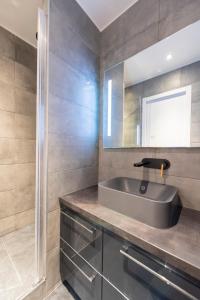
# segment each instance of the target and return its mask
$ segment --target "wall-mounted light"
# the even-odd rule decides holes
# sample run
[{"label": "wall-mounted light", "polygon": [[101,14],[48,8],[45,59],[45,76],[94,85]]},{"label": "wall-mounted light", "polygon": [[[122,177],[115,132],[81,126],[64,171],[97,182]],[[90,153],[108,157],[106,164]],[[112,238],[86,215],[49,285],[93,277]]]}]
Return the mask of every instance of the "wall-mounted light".
[{"label": "wall-mounted light", "polygon": [[108,96],[107,94],[108,100],[107,115],[107,136],[110,137],[111,135],[111,125],[112,109],[112,80],[108,80]]}]

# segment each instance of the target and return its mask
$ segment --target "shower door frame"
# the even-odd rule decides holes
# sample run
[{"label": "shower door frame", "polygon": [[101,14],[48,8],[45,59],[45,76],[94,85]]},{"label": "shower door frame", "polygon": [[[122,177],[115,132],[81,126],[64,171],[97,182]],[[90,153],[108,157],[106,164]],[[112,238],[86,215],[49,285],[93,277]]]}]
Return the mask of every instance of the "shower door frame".
[{"label": "shower door frame", "polygon": [[[46,239],[47,217],[47,166],[48,144],[48,115],[47,111],[48,105],[47,106],[48,96],[48,13],[41,9],[38,9],[38,37],[37,50],[38,48],[37,57],[37,106],[36,129],[36,190],[35,203],[36,207],[35,216],[35,229],[36,237],[35,241],[36,245],[35,250],[36,268],[35,281],[35,285],[38,285],[45,281],[46,277]],[[49,4],[47,0],[47,8],[49,8]]]},{"label": "shower door frame", "polygon": [[[37,89],[36,112],[36,168],[35,199],[35,269],[33,272],[35,273],[34,280],[32,287],[29,291],[19,297],[18,300],[22,300],[29,299],[29,295],[38,291],[38,290],[46,280],[46,254],[47,222],[47,177],[48,133],[48,72],[49,34],[48,30],[49,26],[49,0],[44,0],[44,9],[38,9],[38,21],[37,44]],[[44,296],[42,291],[42,298]]]}]

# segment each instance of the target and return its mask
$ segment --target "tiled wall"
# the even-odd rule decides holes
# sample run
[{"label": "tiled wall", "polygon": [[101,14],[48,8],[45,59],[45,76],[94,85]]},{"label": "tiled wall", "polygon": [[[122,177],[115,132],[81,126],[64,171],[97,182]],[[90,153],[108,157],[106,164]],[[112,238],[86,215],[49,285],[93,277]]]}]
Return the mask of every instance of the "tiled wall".
[{"label": "tiled wall", "polygon": [[36,110],[36,49],[10,33],[0,26],[0,236],[26,225],[34,222],[34,213],[35,175],[35,126]]},{"label": "tiled wall", "polygon": [[[102,114],[102,102],[103,104],[102,94],[103,70],[113,65],[122,61],[153,44],[186,26],[200,19],[200,4],[199,0],[140,0],[102,32],[101,73],[101,116]],[[102,131],[101,129],[100,146],[99,169],[99,180],[117,176],[127,176],[139,178],[145,177],[154,181],[163,182],[158,172],[153,171],[145,172],[141,169],[137,169],[133,167],[133,162],[139,161],[144,157],[168,158],[171,163],[171,167],[165,177],[164,182],[178,187],[183,204],[187,207],[194,209],[200,210],[200,199],[199,195],[200,177],[200,149],[135,149],[103,150],[102,139]]]},{"label": "tiled wall", "polygon": [[50,32],[49,73],[48,136],[48,229],[47,252],[47,293],[52,289],[60,278],[59,275],[59,206],[58,197],[63,195],[89,186],[97,183],[98,173],[98,98],[99,72],[99,45],[100,39],[99,32],[79,6],[75,0],[50,0]]}]

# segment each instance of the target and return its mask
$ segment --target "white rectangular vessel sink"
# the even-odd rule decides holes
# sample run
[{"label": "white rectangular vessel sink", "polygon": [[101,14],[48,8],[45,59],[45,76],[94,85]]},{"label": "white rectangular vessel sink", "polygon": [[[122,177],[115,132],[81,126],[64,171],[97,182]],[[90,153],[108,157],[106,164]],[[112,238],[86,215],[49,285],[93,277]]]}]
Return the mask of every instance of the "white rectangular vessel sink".
[{"label": "white rectangular vessel sink", "polygon": [[175,187],[152,182],[123,177],[119,177],[106,181],[98,183],[98,196],[100,204],[113,210],[154,227],[161,228],[167,228],[176,224],[180,215],[181,207],[178,191]]}]

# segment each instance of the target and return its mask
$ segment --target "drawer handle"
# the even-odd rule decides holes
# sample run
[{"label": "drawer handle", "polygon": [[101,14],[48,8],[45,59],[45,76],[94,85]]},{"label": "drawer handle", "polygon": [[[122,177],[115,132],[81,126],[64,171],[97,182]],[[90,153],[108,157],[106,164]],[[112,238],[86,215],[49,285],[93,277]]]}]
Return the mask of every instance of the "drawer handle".
[{"label": "drawer handle", "polygon": [[66,254],[62,248],[60,248],[60,250],[65,257],[73,264],[86,279],[91,283],[93,282],[96,277],[96,274],[92,275],[93,276],[88,276],[73,260]]},{"label": "drawer handle", "polygon": [[175,289],[192,300],[198,300],[197,298],[186,291],[169,280],[165,277],[161,275],[144,264],[131,256],[129,254],[122,250],[120,250],[120,253],[124,256],[138,265],[156,277],[168,285],[172,286]]},{"label": "drawer handle", "polygon": [[88,228],[84,225],[72,217],[62,211],[61,210],[61,214],[62,214],[77,224],[81,227],[83,228],[91,234],[93,235],[96,230],[95,228],[91,229]]}]

